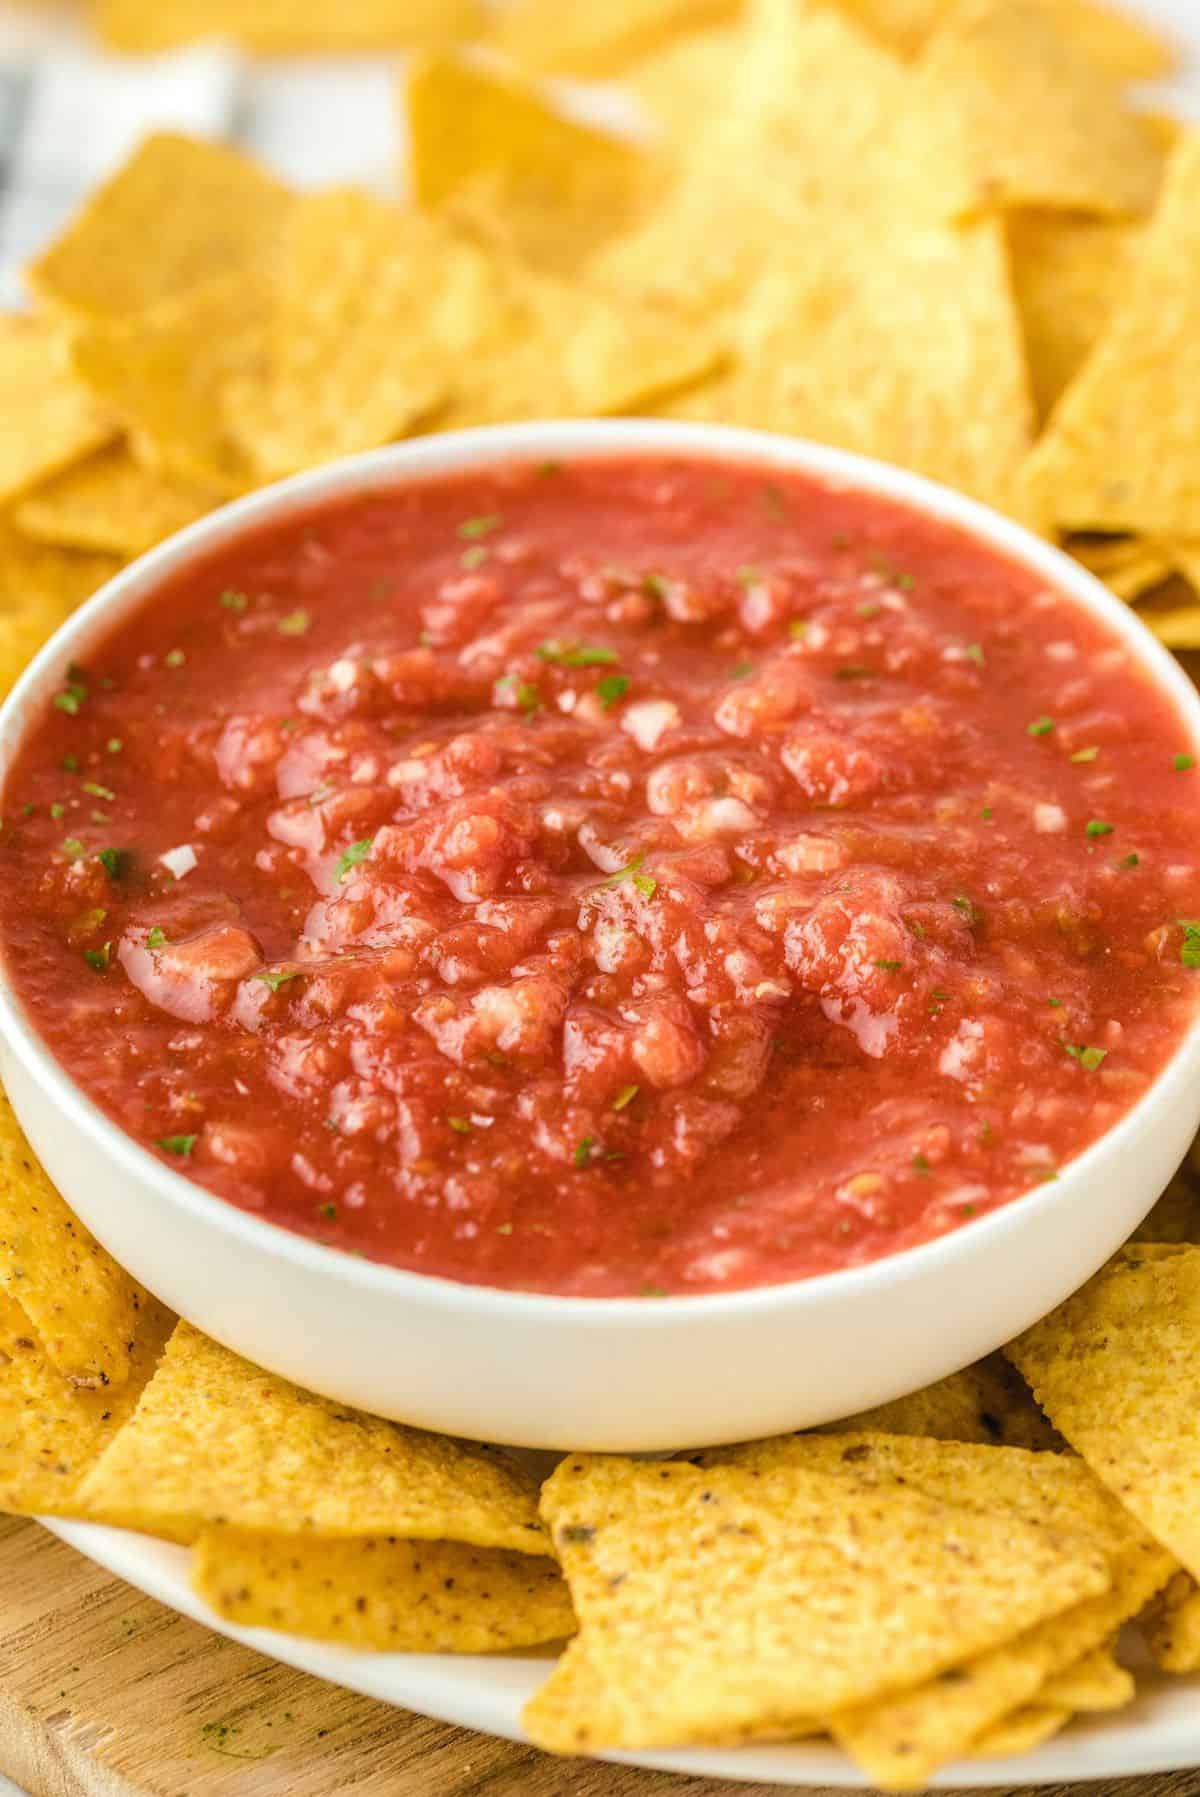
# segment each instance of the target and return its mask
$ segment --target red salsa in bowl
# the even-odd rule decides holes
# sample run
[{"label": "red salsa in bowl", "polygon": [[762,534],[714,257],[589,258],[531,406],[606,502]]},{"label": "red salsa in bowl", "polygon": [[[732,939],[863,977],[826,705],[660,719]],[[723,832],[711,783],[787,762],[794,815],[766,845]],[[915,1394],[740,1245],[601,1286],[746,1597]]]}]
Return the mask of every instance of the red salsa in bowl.
[{"label": "red salsa in bowl", "polygon": [[970,535],[883,497],[740,464],[636,457],[466,472],[340,500],[256,530],[172,576],[62,681],[10,767],[0,837],[0,927],[11,982],[38,1031],[76,1082],[133,1138],[222,1199],[308,1236],[385,1263],[474,1283],[585,1296],[712,1292],[769,1284],[862,1264],[940,1235],[1045,1181],[1120,1118],[1152,1083],[1195,1015],[1200,954],[1200,771],[1174,703],[1103,620]]}]

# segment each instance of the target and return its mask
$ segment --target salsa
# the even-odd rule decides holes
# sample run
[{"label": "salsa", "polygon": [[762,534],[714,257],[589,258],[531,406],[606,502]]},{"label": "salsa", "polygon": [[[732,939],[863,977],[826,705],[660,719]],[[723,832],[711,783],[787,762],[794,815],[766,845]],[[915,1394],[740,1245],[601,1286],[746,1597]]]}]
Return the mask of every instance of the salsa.
[{"label": "salsa", "polygon": [[634,458],[470,473],[335,503],[258,531],[172,578],[62,683],[9,773],[0,836],[0,928],[10,978],[36,1027],[73,1078],[126,1131],[166,1163],[230,1203],[336,1247],[405,1268],[493,1286],[598,1296],[722,1291],[856,1266],[939,1235],[1047,1181],[1136,1102],[1178,1043],[1200,994],[1200,769],[1175,706],[1100,621],[972,537],[878,497],[738,464]]}]

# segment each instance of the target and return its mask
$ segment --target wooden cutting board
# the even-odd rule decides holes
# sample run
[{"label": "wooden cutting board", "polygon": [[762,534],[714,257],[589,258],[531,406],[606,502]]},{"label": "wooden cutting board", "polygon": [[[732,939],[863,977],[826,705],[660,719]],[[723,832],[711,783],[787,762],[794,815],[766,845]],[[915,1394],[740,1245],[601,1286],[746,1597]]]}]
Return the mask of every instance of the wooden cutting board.
[{"label": "wooden cutting board", "polygon": [[[398,1711],[285,1668],[204,1629],[135,1592],[32,1523],[0,1517],[0,1768],[34,1797],[409,1797],[745,1797],[767,1788],[667,1775],[594,1763],[565,1761]],[[1094,1797],[1200,1797],[1200,1771],[1088,1787]]]}]

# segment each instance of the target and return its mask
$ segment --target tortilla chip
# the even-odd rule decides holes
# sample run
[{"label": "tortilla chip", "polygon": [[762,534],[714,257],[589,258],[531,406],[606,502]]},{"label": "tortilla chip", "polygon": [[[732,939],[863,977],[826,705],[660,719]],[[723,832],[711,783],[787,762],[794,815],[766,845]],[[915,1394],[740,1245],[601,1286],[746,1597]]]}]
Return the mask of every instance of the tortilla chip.
[{"label": "tortilla chip", "polygon": [[740,0],[606,0],[603,5],[562,4],[560,0],[513,0],[498,13],[491,41],[495,48],[530,70],[601,78],[619,72],[631,57],[644,54],[682,32],[732,16],[739,8]]},{"label": "tortilla chip", "polygon": [[1058,1451],[1065,1446],[1037,1407],[1023,1381],[1001,1355],[993,1355],[926,1388],[825,1427],[817,1433],[842,1435],[853,1432],[875,1432],[948,1441]]},{"label": "tortilla chip", "polygon": [[141,1296],[122,1385],[90,1391],[73,1385],[53,1366],[22,1307],[0,1292],[0,1510],[21,1514],[50,1514],[68,1505],[84,1474],[127,1421],[163,1349],[175,1319],[147,1293]]},{"label": "tortilla chip", "polygon": [[271,258],[291,203],[289,191],[258,164],[226,146],[173,133],[149,136],[132,158],[90,198],[59,239],[26,270],[29,284],[42,301],[85,319],[123,319],[178,296],[213,277],[264,264]]},{"label": "tortilla chip", "polygon": [[88,454],[113,435],[113,422],[71,370],[64,334],[51,323],[22,316],[0,314],[0,406],[5,425],[0,437],[0,502],[4,502]]},{"label": "tortilla chip", "polygon": [[1074,1712],[1104,1712],[1120,1708],[1134,1700],[1136,1689],[1132,1674],[1115,1660],[1114,1644],[1110,1643],[1083,1656],[1071,1666],[1046,1681],[1038,1696],[1038,1704],[1066,1708]]},{"label": "tortilla chip", "polygon": [[908,84],[901,65],[835,12],[798,13],[793,0],[759,0],[740,40],[740,51],[726,73],[726,102],[701,135],[672,190],[641,226],[603,248],[589,272],[600,283],[671,306],[686,316],[703,317],[742,300],[760,269],[789,245],[795,245],[797,262],[821,261],[811,250],[818,241],[825,255],[833,228],[853,240],[849,211],[870,192],[904,106]]},{"label": "tortilla chip", "polygon": [[1142,1619],[1142,1633],[1152,1657],[1166,1671],[1180,1673],[1200,1672],[1200,1589],[1190,1574],[1179,1572]]},{"label": "tortilla chip", "polygon": [[557,1567],[548,1559],[497,1549],[471,1547],[455,1541],[285,1539],[228,1528],[206,1529],[195,1544],[193,1587],[221,1616],[242,1626],[259,1626],[335,1642],[360,1650],[441,1653],[508,1652],[569,1636],[576,1627],[566,1586]]},{"label": "tortilla chip", "polygon": [[1200,1508],[1194,1498],[1200,1476],[1200,1247],[1168,1251],[1124,1250],[1075,1295],[1006,1349],[1057,1428],[1142,1524],[1196,1576],[1200,1575]]},{"label": "tortilla chip", "polygon": [[437,224],[352,189],[332,189],[298,201],[283,237],[266,361],[236,370],[225,391],[225,414],[247,461],[260,479],[273,477],[400,438],[446,397],[461,351],[440,325],[439,297],[466,278],[478,309],[482,309],[483,283],[463,249]]},{"label": "tortilla chip", "polygon": [[[1082,1541],[1005,1516],[983,1515],[889,1482],[863,1482],[852,1464],[789,1466],[762,1478],[751,1463],[651,1463],[583,1455],[564,1460],[543,1489],[541,1508],[570,1586],[582,1633],[523,1715],[535,1743],[563,1752],[686,1744],[787,1725],[873,1698],[931,1676],[1106,1588],[1109,1577],[1102,1557]],[[582,1658],[596,1674],[584,1691],[574,1669]]]},{"label": "tortilla chip", "polygon": [[1158,546],[1169,559],[1172,567],[1188,584],[1194,593],[1200,594],[1200,539],[1193,540],[1178,538],[1163,542]]},{"label": "tortilla chip", "polygon": [[657,184],[656,163],[627,142],[567,117],[544,90],[509,73],[456,57],[430,55],[411,62],[406,83],[412,189],[419,204],[432,209],[449,206],[455,216],[483,240],[551,272],[574,278],[599,243],[630,226]]},{"label": "tortilla chip", "polygon": [[477,35],[486,15],[478,0],[336,0],[254,0],[252,5],[240,5],[234,0],[104,0],[97,0],[93,22],[102,42],[116,50],[140,52],[159,51],[217,37],[253,52],[268,55],[303,53],[328,54],[384,50],[439,43]]},{"label": "tortilla chip", "polygon": [[1014,206],[1077,210],[1106,217],[1144,214],[1154,203],[1161,175],[1162,153],[1137,116],[1123,108],[1119,87],[1058,32],[1039,0],[965,0],[931,38],[916,64],[912,119],[920,135],[919,175],[934,205],[948,217],[962,218]]},{"label": "tortilla chip", "polygon": [[132,1420],[85,1481],[78,1500],[93,1518],[184,1543],[195,1539],[205,1527],[217,1523],[264,1532],[335,1539],[394,1534],[416,1539],[447,1539],[534,1554],[551,1552],[536,1518],[537,1485],[499,1452],[404,1427],[336,1405],[255,1367],[181,1322]]},{"label": "tortilla chip", "polygon": [[1133,1241],[1139,1243],[1186,1244],[1200,1242],[1200,1203],[1189,1179],[1178,1173],[1134,1234]]},{"label": "tortilla chip", "polygon": [[1117,78],[1132,81],[1148,81],[1168,75],[1180,64],[1179,46],[1124,6],[1111,4],[1106,0],[1042,0],[1062,35],[1100,68]]},{"label": "tortilla chip", "polygon": [[1101,539],[1081,537],[1068,542],[1067,547],[1072,556],[1104,583],[1116,596],[1131,602],[1167,581],[1173,570],[1168,553],[1160,545],[1135,537]]},{"label": "tortilla chip", "polygon": [[115,443],[33,489],[15,509],[14,520],[26,537],[67,548],[107,552],[130,559],[203,515],[215,502],[210,494],[171,482],[146,471],[135,461],[126,445]]},{"label": "tortilla chip", "polygon": [[1049,210],[1017,210],[1008,217],[1008,238],[1013,280],[1039,419],[1044,419],[1076,374],[1106,327],[1114,307],[1125,293],[1143,235],[1140,224]]},{"label": "tortilla chip", "polygon": [[128,1379],[139,1311],[145,1294],[74,1216],[37,1161],[6,1097],[0,1092],[0,1288],[19,1303],[35,1329],[52,1367],[74,1385],[91,1388],[121,1385]]},{"label": "tortilla chip", "polygon": [[1031,1751],[1058,1733],[1071,1718],[1071,1710],[1060,1706],[1044,1705],[1039,1703],[1022,1707],[1000,1722],[991,1726],[980,1734],[969,1749],[971,1758],[1008,1758]]},{"label": "tortilla chip", "polygon": [[1112,1587],[956,1666],[952,1679],[943,1673],[898,1694],[832,1716],[831,1732],[876,1782],[897,1790],[919,1787],[940,1765],[966,1751],[980,1731],[1038,1695],[1045,1680],[1110,1638],[1123,1621],[1137,1613],[1170,1576],[1174,1564],[1076,1458],[889,1435],[857,1433],[853,1435],[781,1437],[695,1456],[703,1465],[735,1461],[767,1480],[798,1466],[825,1470],[848,1465],[863,1483],[889,1487],[896,1482],[927,1497],[1044,1528],[1102,1552],[1107,1562]]},{"label": "tortilla chip", "polygon": [[1154,593],[1151,600],[1138,606],[1138,615],[1164,645],[1178,653],[1200,649],[1200,603],[1188,585],[1176,578]]},{"label": "tortilla chip", "polygon": [[1023,479],[1038,508],[1062,529],[1128,531],[1166,539],[1194,537],[1200,517],[1200,440],[1195,429],[1191,396],[1200,378],[1200,286],[1190,276],[1200,262],[1200,132],[1188,133],[1169,162],[1162,200],[1135,259],[1127,293],[1091,356],[1059,402],[1047,430],[1031,456]]},{"label": "tortilla chip", "polygon": [[736,67],[744,49],[745,37],[740,23],[714,26],[674,40],[651,52],[622,71],[622,83],[630,88],[656,138],[684,156],[690,154],[695,144],[697,118],[714,118],[726,105],[730,70]]},{"label": "tortilla chip", "polygon": [[73,342],[72,361],[82,380],[116,412],[129,431],[136,460],[164,477],[232,496],[254,483],[254,474],[233,434],[228,411],[228,396],[233,379],[258,371],[265,353],[268,290],[261,279],[240,274],[223,276],[120,322],[97,322],[80,330]]}]

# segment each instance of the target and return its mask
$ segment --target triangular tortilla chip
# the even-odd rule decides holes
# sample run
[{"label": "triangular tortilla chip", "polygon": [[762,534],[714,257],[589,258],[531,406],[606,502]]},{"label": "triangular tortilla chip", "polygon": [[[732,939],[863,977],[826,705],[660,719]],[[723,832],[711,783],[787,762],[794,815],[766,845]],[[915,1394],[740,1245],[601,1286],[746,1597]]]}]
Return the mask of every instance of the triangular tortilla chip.
[{"label": "triangular tortilla chip", "polygon": [[20,531],[36,540],[61,547],[133,557],[202,516],[215,502],[214,495],[155,476],[137,464],[124,442],[103,449],[47,481],[42,482],[17,505],[14,516]]},{"label": "triangular tortilla chip", "polygon": [[1200,1576],[1200,1509],[1195,1495],[1200,1486],[1200,1248],[1154,1249],[1124,1250],[1071,1298],[1006,1349],[1057,1428],[1128,1509],[1195,1577]]},{"label": "triangular tortilla chip", "polygon": [[221,1616],[242,1626],[257,1626],[337,1642],[357,1650],[430,1653],[510,1652],[571,1635],[576,1627],[567,1588],[557,1567],[549,1559],[500,1549],[471,1547],[455,1541],[411,1541],[377,1537],[361,1540],[291,1539],[221,1527],[204,1531],[195,1546],[193,1587]]},{"label": "triangular tortilla chip", "polygon": [[826,1426],[820,1433],[841,1435],[866,1431],[965,1443],[977,1443],[1037,1450],[1058,1450],[1064,1445],[1037,1407],[1026,1385],[1000,1355],[993,1355],[932,1385],[881,1406]]},{"label": "triangular tortilla chip", "polygon": [[538,71],[601,78],[619,71],[630,57],[643,54],[680,32],[731,16],[738,8],[739,0],[604,0],[604,4],[564,4],[562,0],[513,0],[497,12],[492,44],[521,65]]},{"label": "triangular tortilla chip", "polygon": [[117,50],[140,52],[165,50],[217,37],[264,56],[305,53],[326,54],[376,51],[445,42],[478,34],[487,15],[479,0],[335,0],[254,0],[248,5],[232,0],[97,0],[93,22],[102,42]]},{"label": "triangular tortilla chip", "polygon": [[91,196],[63,233],[27,270],[27,280],[40,300],[86,319],[122,319],[177,296],[210,279],[270,261],[291,203],[290,192],[261,166],[228,146],[164,131],[148,137],[130,160]]},{"label": "triangular tortilla chip", "polygon": [[1116,1661],[1113,1644],[1095,1649],[1046,1681],[1038,1694],[1039,1704],[1065,1707],[1074,1712],[1105,1712],[1123,1707],[1134,1699],[1136,1691],[1133,1675]]},{"label": "triangular tortilla chip", "polygon": [[1127,288],[1142,241],[1142,224],[1048,210],[1017,210],[1009,216],[1007,229],[1013,281],[1039,419],[1045,419],[1097,343]]},{"label": "triangular tortilla chip", "polygon": [[269,1533],[338,1539],[391,1534],[413,1539],[450,1539],[533,1554],[551,1551],[536,1518],[536,1484],[500,1453],[364,1415],[310,1394],[250,1364],[181,1323],[132,1420],[86,1479],[77,1497],[80,1508],[96,1519],[186,1543],[215,1522]]},{"label": "triangular tortilla chip", "polygon": [[[943,1504],[892,1481],[865,1483],[852,1465],[788,1467],[763,1478],[752,1464],[657,1464],[583,1455],[564,1460],[543,1490],[542,1509],[570,1587],[582,1634],[524,1713],[525,1726],[537,1744],[568,1752],[706,1741],[835,1711],[933,1676],[1106,1588],[1105,1561],[1083,1541],[1004,1516]],[[576,1693],[566,1709],[558,1696],[581,1656],[591,1665],[594,1707]]]},{"label": "triangular tortilla chip", "polygon": [[1167,1671],[1181,1673],[1200,1671],[1200,1589],[1189,1573],[1179,1572],[1143,1618],[1141,1626],[1146,1645],[1157,1664]]},{"label": "triangular tortilla chip", "polygon": [[[1180,60],[1177,47],[1148,25],[1120,7],[1103,0],[1039,0],[1045,12],[1065,39],[1110,75],[1127,80],[1151,80],[1170,73]],[[953,11],[957,0],[838,0],[845,9],[903,55],[916,55],[929,36]]]},{"label": "triangular tortilla chip", "polygon": [[0,502],[6,501],[92,452],[113,435],[115,422],[72,371],[64,333],[49,322],[19,316],[0,316],[0,411],[5,425],[0,437]]}]

